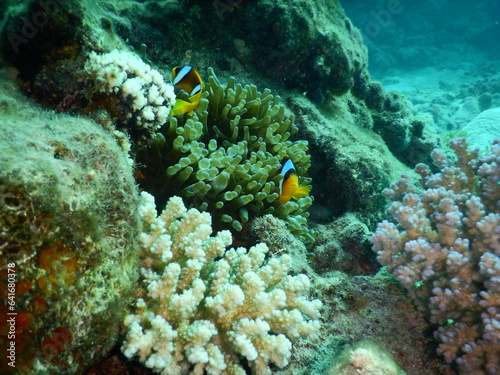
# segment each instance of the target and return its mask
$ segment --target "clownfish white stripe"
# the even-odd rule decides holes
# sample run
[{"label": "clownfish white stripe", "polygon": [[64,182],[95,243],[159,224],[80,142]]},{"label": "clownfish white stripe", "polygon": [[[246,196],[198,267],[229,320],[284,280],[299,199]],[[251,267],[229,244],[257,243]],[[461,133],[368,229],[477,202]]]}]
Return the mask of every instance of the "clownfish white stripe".
[{"label": "clownfish white stripe", "polygon": [[203,82],[198,72],[190,66],[186,66],[182,67],[178,66],[172,69],[172,79],[174,86],[188,95],[188,97],[181,98],[177,97],[174,105],[171,111],[171,116],[177,116],[185,113],[189,116],[192,116],[200,101],[203,89]]},{"label": "clownfish white stripe", "polygon": [[192,90],[190,94],[192,96],[200,92],[201,90],[201,85],[199,84],[195,86]]},{"label": "clownfish white stripe", "polygon": [[279,182],[279,190],[281,195],[283,192],[283,183],[287,178],[290,173],[294,173],[295,171],[295,169],[293,163],[290,159],[287,159],[282,168],[280,174],[283,175],[283,179]]},{"label": "clownfish white stripe", "polygon": [[309,194],[311,190],[311,186],[299,186],[299,177],[296,172],[295,168],[292,162],[287,155],[284,155],[282,162],[282,168],[280,173],[283,177],[279,183],[279,201],[281,204],[285,204],[293,198],[293,199],[297,200]]},{"label": "clownfish white stripe", "polygon": [[191,71],[192,67],[188,66],[183,66],[179,72],[178,72],[173,81],[173,84],[176,85]]}]

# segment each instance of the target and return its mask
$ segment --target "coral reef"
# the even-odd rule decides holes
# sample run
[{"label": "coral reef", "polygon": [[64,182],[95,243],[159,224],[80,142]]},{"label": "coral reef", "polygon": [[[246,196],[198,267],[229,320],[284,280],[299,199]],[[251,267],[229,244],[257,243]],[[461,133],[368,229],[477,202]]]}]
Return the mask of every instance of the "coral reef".
[{"label": "coral reef", "polygon": [[441,342],[437,350],[449,362],[455,361],[463,374],[497,374],[500,370],[500,199],[500,141],[496,141],[489,152],[479,157],[478,150],[469,151],[464,137],[450,141],[457,161],[447,158],[444,153],[436,149],[431,155],[440,172],[433,174],[427,165],[419,164],[414,170],[421,176],[419,189],[407,175],[383,193],[391,199],[389,221],[382,221],[372,238],[377,257],[407,290],[410,297],[418,309],[434,324],[440,325],[435,335]]},{"label": "coral reef", "polygon": [[[132,293],[138,278],[137,262],[139,226],[139,217],[137,211],[137,188],[132,177],[131,161],[125,151],[127,143],[124,135],[107,133],[101,126],[86,118],[70,117],[40,109],[21,95],[15,82],[6,80],[3,70],[0,83],[0,133],[0,240],[0,273],[5,281],[8,272],[15,271],[15,310],[17,314],[15,327],[16,369],[22,373],[80,373],[104,356],[115,343],[127,298]],[[6,290],[2,289],[4,297],[0,303],[0,310],[5,318],[7,310]],[[7,367],[6,355],[0,357],[0,372],[4,373],[11,368]],[[8,341],[5,334],[0,340],[3,349]]]},{"label": "coral reef", "polygon": [[[321,200],[316,203],[324,208],[323,223],[354,209],[367,218],[366,225],[379,220],[384,202],[375,191],[388,185],[394,164],[393,156],[383,150],[385,141],[401,161],[412,167],[418,162],[428,162],[428,154],[437,142],[422,121],[413,118],[404,97],[394,94],[385,94],[380,84],[371,81],[367,68],[367,53],[359,34],[344,13],[338,1],[326,6],[310,0],[295,4],[282,1],[272,2],[265,0],[250,2],[222,11],[212,3],[194,1],[183,7],[174,1],[160,4],[131,1],[116,3],[97,1],[92,7],[88,2],[68,1],[60,4],[49,25],[38,33],[27,45],[19,45],[20,53],[8,61],[19,69],[32,95],[46,105],[63,111],[78,112],[84,108],[101,124],[110,119],[95,107],[89,107],[67,72],[82,70],[78,56],[86,57],[88,50],[107,52],[115,48],[123,50],[135,49],[144,61],[162,62],[173,66],[188,63],[201,72],[212,65],[219,76],[227,78],[229,71],[240,80],[253,83],[260,87],[271,87],[274,93],[285,87],[292,90],[280,91],[285,103],[295,113],[297,126],[301,129],[300,138],[309,140],[317,163],[307,176],[325,183],[313,188],[312,195]],[[304,225],[306,221],[302,211],[311,203],[307,199],[297,202],[300,206],[293,220],[294,233],[312,239]],[[239,228],[247,218],[246,211],[225,206],[231,212],[216,212],[231,226]],[[46,50],[36,62],[28,59],[30,43],[43,45]],[[160,205],[165,203],[169,196],[150,187]],[[4,32],[19,32],[23,24],[11,23]],[[286,219],[291,208],[286,208],[287,213],[277,212],[278,217]],[[3,50],[12,55],[8,43],[4,42]],[[114,105],[100,101],[100,109]],[[368,148],[378,150],[372,155],[365,155]],[[314,108],[315,102],[321,102],[325,106]],[[383,140],[373,136],[372,131],[379,133]],[[162,164],[155,163],[155,167],[165,171]],[[190,197],[177,191],[189,203]],[[33,16],[29,12],[22,17],[29,19]],[[208,117],[209,133],[213,125]],[[256,209],[259,214],[271,211]],[[182,128],[186,119],[179,119]],[[137,20],[132,28],[130,19]],[[269,164],[278,165],[275,158]],[[315,121],[325,128],[320,130]],[[151,160],[145,160],[146,169]],[[226,201],[217,197],[217,203]],[[188,50],[185,41],[190,40]],[[204,195],[197,192],[198,199]],[[249,209],[249,220],[253,214]]]},{"label": "coral reef", "polygon": [[[258,244],[249,255],[232,249],[209,263],[211,268],[204,269],[205,299],[214,276],[209,271],[229,260],[244,263],[254,256],[268,257],[285,253],[289,275],[306,274],[312,285],[311,294],[324,302],[319,342],[294,336],[291,355],[288,341],[282,340],[284,351],[266,358],[253,355],[270,353],[279,337],[265,318],[254,325],[260,329],[270,327],[269,334],[260,337],[274,342],[253,352],[242,334],[246,323],[236,320],[238,332],[231,329],[224,331],[217,326],[225,317],[204,326],[209,307],[198,305],[195,330],[199,333],[223,332],[211,335],[206,357],[191,335],[194,331],[167,321],[178,336],[165,347],[151,347],[150,355],[141,360],[149,344],[165,342],[158,334],[170,332],[160,313],[171,313],[168,306],[160,312],[158,300],[149,296],[161,282],[165,265],[154,248],[145,249],[144,268],[147,275],[158,279],[145,279],[136,297],[143,298],[128,321],[128,344],[123,345],[128,355],[140,361],[129,361],[116,349],[90,373],[148,373],[163,366],[159,353],[175,349],[170,366],[180,365],[183,371],[226,366],[226,361],[208,361],[208,354],[227,353],[227,366],[250,372],[253,365],[281,374],[321,374],[330,366],[332,357],[348,346],[365,338],[382,343],[402,366],[420,375],[453,374],[450,366],[428,349],[436,343],[424,335],[429,326],[401,294],[401,289],[384,272],[366,278],[355,275],[375,273],[372,261],[363,257],[369,249],[367,230],[381,219],[386,200],[379,192],[410,165],[427,160],[435,139],[428,135],[427,124],[413,117],[403,96],[384,92],[382,85],[372,82],[367,70],[367,53],[359,34],[336,1],[327,3],[308,0],[298,2],[259,0],[250,2],[162,1],[64,1],[26,0],[4,2],[0,6],[9,16],[0,21],[2,61],[20,70],[18,81],[24,92],[43,106],[59,112],[88,115],[110,130],[128,112],[134,119],[121,127],[144,143],[152,142],[152,149],[140,149],[134,175],[143,188],[154,194],[161,209],[172,194],[182,195],[186,204],[208,212],[199,215],[205,219],[213,211],[214,229],[243,227],[232,243],[254,243],[253,235],[269,244],[269,252]],[[47,332],[31,341],[32,325],[42,310],[56,308],[39,297],[20,314],[25,325],[19,325],[23,343],[35,348],[35,358],[42,356],[55,372],[71,371],[63,365],[73,359],[71,366],[89,366],[103,356],[116,339],[123,301],[128,298],[130,288],[118,284],[92,284],[81,271],[80,250],[74,243],[58,242],[48,243],[34,261],[41,275],[36,275],[36,290],[58,298],[87,282],[83,295],[124,289],[122,298],[95,323],[92,297],[76,337],[74,326],[47,324]],[[146,62],[165,77],[173,66],[188,64],[200,71],[208,88],[194,116],[178,116],[157,129],[156,119],[140,132],[130,131],[130,124],[144,124],[140,109],[133,110],[134,101],[147,96],[132,96],[121,90],[110,90],[105,66],[99,63],[113,50],[132,52],[127,58],[144,68]],[[275,202],[281,157],[288,152],[305,183],[313,182],[314,206],[310,197],[282,207]],[[198,281],[191,288],[164,294],[182,309],[192,305],[188,300],[202,289]],[[321,246],[314,248],[312,233],[305,225],[307,208],[319,225]],[[22,28],[42,13],[48,16],[47,23],[26,38]],[[221,283],[244,294],[251,287],[232,279],[241,271],[231,268],[230,279]],[[170,263],[189,273],[200,262],[185,258]],[[100,228],[105,233],[135,224],[135,213],[123,226],[104,223]],[[129,265],[118,262],[102,271],[130,273]],[[76,319],[81,313],[79,300],[69,305],[60,321],[65,322],[76,302]],[[211,65],[221,78],[221,82],[204,74]],[[235,82],[248,82],[272,89],[260,92],[252,85],[239,85]],[[207,240],[207,245],[223,238],[228,244],[229,236],[220,234]],[[257,265],[259,273],[280,257]],[[144,240],[163,227],[146,229]],[[13,45],[9,33],[25,38]],[[144,74],[130,70],[126,81]],[[117,319],[108,325],[109,311],[116,312]],[[286,228],[307,241],[299,244]],[[121,170],[112,162],[110,178]],[[67,225],[73,225],[76,219],[62,215]],[[20,283],[20,294],[34,283]],[[177,280],[179,286],[190,276],[186,273]],[[91,278],[95,269],[90,265],[86,275]],[[177,192],[164,191],[166,182]],[[487,95],[480,101],[484,107],[489,104]],[[34,352],[19,345],[28,357]],[[118,199],[109,203],[111,208],[122,202]],[[152,86],[140,82],[146,93]],[[29,214],[30,222],[36,222],[37,216]],[[98,329],[109,341],[95,334]],[[260,136],[263,149],[256,147]],[[91,361],[81,358],[90,353]],[[47,3],[55,6],[45,11]]]},{"label": "coral reef", "polygon": [[318,320],[321,301],[306,299],[311,284],[306,275],[287,276],[291,260],[288,255],[266,259],[268,248],[263,244],[258,244],[249,249],[241,248],[225,250],[232,242],[230,231],[222,231],[211,237],[212,232],[210,215],[194,209],[186,210],[180,197],[171,197],[161,215],[157,216],[153,195],[143,192],[140,210],[144,221],[144,232],[141,237],[143,264],[142,272],[143,282],[136,305],[138,311],[124,319],[127,332],[122,351],[129,358],[136,356],[148,367],[157,372],[173,374],[245,374],[242,359],[246,361],[254,374],[271,374],[270,363],[280,367],[285,367],[291,354],[292,342],[300,337],[316,335],[320,325]]},{"label": "coral reef", "polygon": [[[234,75],[260,86],[270,87],[273,91],[286,88],[282,96],[294,96],[292,92],[300,92],[313,102],[329,105],[332,100],[337,105],[350,107],[350,114],[337,113],[336,122],[349,122],[351,116],[363,117],[354,125],[376,130],[400,160],[412,167],[419,162],[430,162],[428,155],[433,148],[439,145],[439,140],[423,122],[412,116],[410,107],[405,98],[395,93],[385,93],[380,83],[372,82],[367,69],[368,63],[367,51],[360,34],[345,14],[338,0],[325,4],[310,0],[303,1],[299,4],[282,1],[259,0],[234,6],[218,7],[219,2],[193,1],[183,8],[173,2],[161,7],[153,3],[141,5],[99,3],[103,8],[115,13],[116,32],[138,50],[143,43],[149,44],[148,55],[156,61],[167,61],[172,65],[189,64],[197,67],[199,71],[211,65],[220,76]],[[125,20],[131,17],[141,19],[133,29]],[[189,50],[183,42],[186,38],[190,40]],[[181,16],[183,22],[182,27],[176,23]],[[172,20],[166,26],[164,19]]]},{"label": "coral reef", "polygon": [[140,170],[145,178],[140,181],[143,187],[157,197],[160,208],[171,195],[179,195],[188,203],[203,211],[208,210],[213,214],[215,223],[225,223],[238,231],[252,218],[259,215],[269,213],[286,221],[292,233],[305,241],[313,241],[313,234],[306,226],[308,215],[306,211],[312,202],[312,197],[308,196],[282,204],[278,201],[277,188],[281,179],[281,161],[286,154],[293,162],[304,186],[312,181],[305,175],[310,165],[310,157],[307,153],[307,142],[290,140],[297,130],[293,125],[294,116],[287,113],[278,96],[273,96],[268,88],[260,93],[254,85],[239,85],[231,77],[225,86],[220,83],[213,71],[209,69],[204,95],[192,116],[181,116],[171,117],[168,124],[163,127],[157,137],[157,143],[150,149],[138,154],[138,162],[146,166]]}]

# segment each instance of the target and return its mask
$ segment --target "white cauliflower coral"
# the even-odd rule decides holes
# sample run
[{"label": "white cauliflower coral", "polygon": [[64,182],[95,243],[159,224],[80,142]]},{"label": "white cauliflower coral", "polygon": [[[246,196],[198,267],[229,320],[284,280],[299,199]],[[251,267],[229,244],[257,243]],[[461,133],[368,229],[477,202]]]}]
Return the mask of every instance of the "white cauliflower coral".
[{"label": "white cauliflower coral", "polygon": [[291,354],[292,342],[295,338],[316,335],[319,328],[319,311],[322,305],[320,301],[307,299],[310,283],[306,275],[291,276],[287,274],[292,260],[287,255],[266,260],[267,245],[259,244],[247,250],[243,248],[225,250],[233,242],[229,231],[221,231],[212,236],[211,219],[209,213],[201,213],[195,209],[186,210],[180,198],[172,197],[160,216],[155,215],[153,196],[142,192],[142,212],[145,227],[141,241],[144,257],[142,298],[138,298],[136,313],[128,316],[124,322],[128,330],[122,349],[123,353],[129,358],[136,356],[148,367],[164,375],[181,374],[246,374],[240,364],[240,359],[246,359],[255,374],[271,374],[269,364],[273,363],[279,367],[285,367]]},{"label": "white cauliflower coral", "polygon": [[115,103],[121,103],[121,112],[115,120],[124,128],[131,132],[139,132],[147,137],[151,137],[166,121],[175,102],[175,94],[172,86],[164,82],[163,76],[156,70],[152,68],[138,57],[130,52],[116,50],[101,55],[91,51],[85,65],[85,69],[91,80],[97,92],[109,96],[109,101]]}]

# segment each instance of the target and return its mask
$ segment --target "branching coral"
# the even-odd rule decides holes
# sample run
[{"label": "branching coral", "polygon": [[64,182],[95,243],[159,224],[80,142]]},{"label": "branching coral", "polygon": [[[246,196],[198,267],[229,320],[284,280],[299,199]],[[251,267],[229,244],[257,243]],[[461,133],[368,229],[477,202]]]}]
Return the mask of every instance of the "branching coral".
[{"label": "branching coral", "polygon": [[291,354],[292,340],[306,336],[314,336],[319,328],[319,311],[322,302],[316,300],[311,301],[306,298],[310,283],[306,275],[293,276],[287,275],[292,259],[287,255],[266,259],[267,245],[259,244],[247,250],[243,248],[225,250],[232,242],[229,231],[222,231],[211,237],[212,232],[210,215],[194,209],[186,210],[179,196],[171,198],[162,214],[157,217],[153,197],[143,191],[141,211],[145,226],[141,241],[143,256],[143,286],[140,291],[136,313],[127,317],[124,323],[128,329],[122,351],[129,358],[136,356],[148,367],[163,374],[245,374],[241,360],[247,361],[254,374],[270,374],[270,362],[281,368],[286,365]]},{"label": "branching coral", "polygon": [[136,139],[142,141],[152,138],[155,132],[166,122],[172,106],[175,102],[175,95],[172,86],[165,83],[161,74],[130,52],[115,50],[109,53],[101,54],[91,52],[85,64],[85,80],[90,92],[89,97],[92,103],[90,108],[94,109],[100,106],[106,109],[118,128],[126,130]]},{"label": "branching coral", "polygon": [[[297,130],[293,125],[294,115],[287,116],[279,98],[266,89],[261,94],[254,85],[241,86],[231,77],[226,86],[222,85],[210,68],[203,98],[192,116],[172,117],[157,136],[157,142],[149,153],[140,155],[139,161],[149,166],[141,171],[146,175],[143,187],[155,195],[161,205],[171,196],[178,195],[201,210],[213,212],[216,223],[225,223],[238,231],[252,217],[269,213],[287,221],[292,232],[300,238],[313,241],[312,233],[306,227],[307,210],[313,201],[309,196],[281,205],[278,200],[277,186],[280,180],[281,159],[288,154],[295,165],[298,175],[304,176],[310,165],[310,157],[307,153],[307,142],[290,140]],[[310,184],[311,179],[303,176],[302,185]]]},{"label": "branching coral", "polygon": [[409,177],[405,176],[384,192],[393,202],[389,209],[389,221],[381,222],[372,239],[379,260],[401,283],[407,290],[416,307],[428,317],[431,322],[440,326],[435,335],[441,342],[437,351],[449,362],[456,361],[463,374],[498,374],[500,370],[500,140],[494,143],[490,152],[480,157],[477,150],[468,151],[466,139],[460,138],[450,141],[457,158],[455,163],[438,150],[433,150],[432,157],[440,172],[433,175],[427,165],[417,164],[416,171],[421,177],[420,184],[423,189],[415,187]]}]

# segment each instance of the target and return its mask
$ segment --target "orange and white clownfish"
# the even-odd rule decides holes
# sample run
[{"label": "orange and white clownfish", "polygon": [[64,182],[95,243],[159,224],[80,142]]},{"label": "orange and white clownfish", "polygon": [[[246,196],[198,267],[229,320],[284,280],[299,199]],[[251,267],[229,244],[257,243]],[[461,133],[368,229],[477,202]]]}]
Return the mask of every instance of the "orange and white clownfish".
[{"label": "orange and white clownfish", "polygon": [[299,186],[299,178],[297,174],[294,166],[288,155],[285,155],[281,163],[282,167],[280,174],[284,176],[283,177],[279,184],[279,201],[282,205],[286,203],[292,198],[296,200],[301,198],[309,194],[311,190],[311,186]]},{"label": "orange and white clownfish", "polygon": [[174,86],[178,87],[185,91],[189,96],[187,100],[188,101],[177,98],[175,104],[172,109],[171,114],[173,117],[181,114],[188,113],[188,115],[192,115],[199,103],[201,98],[203,86],[203,82],[198,72],[190,66],[177,66],[172,69],[172,78]]}]

